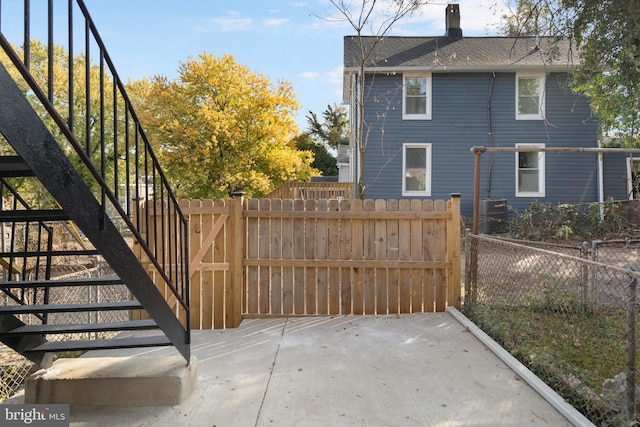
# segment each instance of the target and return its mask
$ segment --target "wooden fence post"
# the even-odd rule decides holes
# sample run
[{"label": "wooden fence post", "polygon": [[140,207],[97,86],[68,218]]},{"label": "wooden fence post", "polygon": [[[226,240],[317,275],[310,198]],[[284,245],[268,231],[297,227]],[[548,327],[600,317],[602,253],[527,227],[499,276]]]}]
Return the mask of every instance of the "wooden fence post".
[{"label": "wooden fence post", "polygon": [[451,218],[448,223],[447,237],[448,259],[452,264],[449,274],[448,283],[448,305],[452,305],[458,309],[461,309],[461,274],[460,270],[461,266],[460,251],[460,229],[461,225],[460,206],[460,194],[451,194],[451,199],[448,207],[451,212]]},{"label": "wooden fence post", "polygon": [[229,211],[229,228],[227,236],[230,283],[229,292],[227,296],[225,315],[225,326],[228,328],[234,328],[239,326],[242,320],[242,301],[244,293],[244,279],[243,262],[245,251],[245,241],[246,237],[244,228],[243,211],[244,200],[241,196],[228,201]]}]

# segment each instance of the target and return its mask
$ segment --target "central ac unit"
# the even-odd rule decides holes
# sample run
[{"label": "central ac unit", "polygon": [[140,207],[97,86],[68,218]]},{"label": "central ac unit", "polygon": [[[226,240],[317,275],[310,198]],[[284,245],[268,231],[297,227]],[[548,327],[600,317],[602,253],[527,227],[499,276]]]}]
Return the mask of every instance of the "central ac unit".
[{"label": "central ac unit", "polygon": [[496,234],[505,233],[507,230],[507,203],[506,199],[480,199],[479,226],[479,231],[484,234]]}]

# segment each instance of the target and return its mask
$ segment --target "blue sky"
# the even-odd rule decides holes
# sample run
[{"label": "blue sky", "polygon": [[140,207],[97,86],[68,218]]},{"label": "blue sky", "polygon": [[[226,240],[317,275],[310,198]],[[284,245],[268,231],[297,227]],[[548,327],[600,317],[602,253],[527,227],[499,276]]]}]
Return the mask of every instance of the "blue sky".
[{"label": "blue sky", "polygon": [[[342,48],[343,36],[354,33],[347,23],[334,20],[337,9],[326,0],[237,0],[233,2],[218,0],[84,0],[91,14],[121,77],[125,81],[161,75],[176,79],[179,64],[205,51],[216,56],[232,53],[236,61],[248,67],[251,71],[265,75],[274,83],[281,79],[291,82],[301,107],[297,117],[302,131],[306,129],[305,115],[311,110],[319,114],[330,104],[341,102]],[[461,12],[461,24],[465,36],[480,36],[495,33],[495,9],[491,6],[500,0],[459,0]],[[391,35],[442,35],[444,31],[444,12],[447,1],[436,1],[418,14],[395,25]]]}]

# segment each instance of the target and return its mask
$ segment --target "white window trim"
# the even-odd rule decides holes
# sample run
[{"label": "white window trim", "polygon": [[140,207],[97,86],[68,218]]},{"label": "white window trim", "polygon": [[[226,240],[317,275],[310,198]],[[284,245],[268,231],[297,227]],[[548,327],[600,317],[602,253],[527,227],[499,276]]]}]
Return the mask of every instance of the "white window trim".
[{"label": "white window trim", "polygon": [[[545,93],[546,83],[546,77],[544,73],[530,73],[522,74],[516,73],[515,90],[515,116],[516,120],[543,120],[545,117],[545,107],[546,97]],[[534,114],[519,114],[519,84],[520,78],[533,79],[538,79],[538,86],[541,92],[539,94],[539,106],[538,113]]]},{"label": "white window trim", "polygon": [[[423,73],[407,73],[403,74],[402,110],[403,116],[402,115],[403,120],[432,120],[432,73],[428,72]],[[405,82],[407,78],[421,78],[426,79],[426,114],[410,114],[406,113],[406,88],[407,86]]]},{"label": "white window trim", "polygon": [[[404,143],[403,148],[402,181],[402,192],[403,196],[412,196],[429,197],[431,196],[432,156],[432,143]],[[426,148],[426,166],[425,187],[425,191],[420,191],[406,190],[406,156],[407,148]]]},{"label": "white window trim", "polygon": [[[546,188],[545,187],[545,152],[540,152],[537,153],[539,157],[538,164],[538,187],[541,191],[535,192],[519,191],[519,152],[515,152],[515,197],[545,197]],[[524,143],[522,144],[516,144],[515,147],[535,147],[544,148],[546,144],[528,143]]]}]

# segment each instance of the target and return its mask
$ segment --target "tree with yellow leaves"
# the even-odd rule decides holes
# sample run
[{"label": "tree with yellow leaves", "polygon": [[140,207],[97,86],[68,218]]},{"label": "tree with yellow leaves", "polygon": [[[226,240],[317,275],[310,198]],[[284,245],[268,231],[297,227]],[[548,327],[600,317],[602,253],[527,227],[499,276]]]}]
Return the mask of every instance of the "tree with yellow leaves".
[{"label": "tree with yellow leaves", "polygon": [[310,166],[314,158],[309,151],[297,151],[294,140],[298,132],[294,114],[299,107],[290,83],[283,81],[274,86],[267,77],[252,72],[229,55],[217,57],[202,52],[197,59],[191,58],[179,66],[179,78],[172,81],[161,76],[132,83],[130,89],[138,100],[137,110],[166,174],[179,198],[226,198],[231,191],[242,190],[252,197],[259,197],[288,180],[307,181],[318,172]]}]

